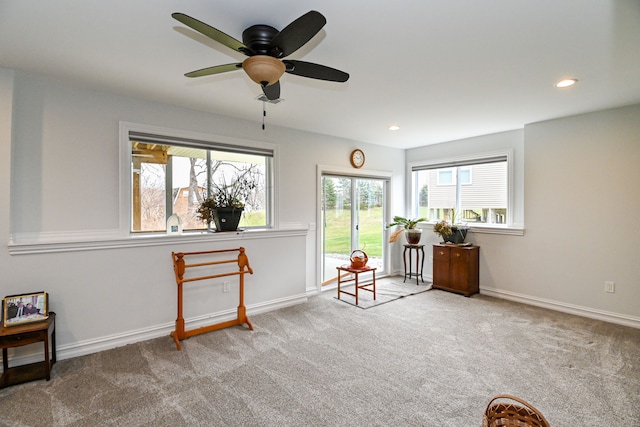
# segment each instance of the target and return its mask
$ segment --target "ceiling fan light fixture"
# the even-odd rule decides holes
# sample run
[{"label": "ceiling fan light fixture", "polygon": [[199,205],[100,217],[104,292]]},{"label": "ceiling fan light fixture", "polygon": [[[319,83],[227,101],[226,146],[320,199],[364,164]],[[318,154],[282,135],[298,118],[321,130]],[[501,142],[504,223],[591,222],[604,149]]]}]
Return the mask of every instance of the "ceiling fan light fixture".
[{"label": "ceiling fan light fixture", "polygon": [[266,98],[272,101],[280,99],[280,79],[285,72],[299,76],[312,79],[336,82],[346,82],[349,78],[349,74],[333,68],[310,62],[286,59],[286,63],[278,58],[286,58],[309,42],[323,27],[326,23],[326,18],[319,12],[312,10],[294,20],[280,31],[268,25],[258,24],[245,29],[242,34],[242,42],[207,24],[182,13],[172,13],[173,18],[204,36],[224,46],[249,57],[245,61],[207,67],[184,74],[189,78],[207,76],[235,71],[242,67],[253,82],[260,85]]},{"label": "ceiling fan light fixture", "polygon": [[284,73],[286,68],[283,62],[270,56],[264,55],[256,55],[248,58],[241,64],[246,73],[254,82],[264,86],[272,85],[278,81]]},{"label": "ceiling fan light fixture", "polygon": [[573,78],[568,78],[570,79],[565,79],[561,80],[554,85],[558,88],[564,88],[572,86],[578,82],[578,80]]}]

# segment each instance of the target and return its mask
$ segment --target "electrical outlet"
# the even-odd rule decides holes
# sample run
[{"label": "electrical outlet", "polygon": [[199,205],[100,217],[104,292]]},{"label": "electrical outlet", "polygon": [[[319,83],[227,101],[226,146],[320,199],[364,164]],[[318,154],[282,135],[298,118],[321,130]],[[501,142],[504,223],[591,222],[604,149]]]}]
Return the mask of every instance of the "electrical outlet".
[{"label": "electrical outlet", "polygon": [[604,290],[608,293],[614,293],[615,291],[615,282],[610,281],[606,281],[605,284]]},{"label": "electrical outlet", "polygon": [[226,293],[230,291],[230,283],[229,281],[225,281],[224,283],[223,281],[223,293],[224,291]]}]

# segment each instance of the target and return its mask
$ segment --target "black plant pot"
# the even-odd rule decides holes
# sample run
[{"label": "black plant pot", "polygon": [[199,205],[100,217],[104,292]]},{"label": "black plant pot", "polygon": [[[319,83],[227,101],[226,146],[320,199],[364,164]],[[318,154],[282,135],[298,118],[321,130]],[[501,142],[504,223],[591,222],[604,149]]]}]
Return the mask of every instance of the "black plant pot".
[{"label": "black plant pot", "polygon": [[242,215],[243,208],[234,208],[228,207],[226,208],[219,208],[212,210],[213,217],[213,221],[215,225],[217,231],[236,231]]},{"label": "black plant pot", "polygon": [[468,229],[464,228],[452,227],[452,234],[448,236],[442,236],[444,241],[444,242],[448,242],[456,244],[460,244],[463,243],[466,237]]}]

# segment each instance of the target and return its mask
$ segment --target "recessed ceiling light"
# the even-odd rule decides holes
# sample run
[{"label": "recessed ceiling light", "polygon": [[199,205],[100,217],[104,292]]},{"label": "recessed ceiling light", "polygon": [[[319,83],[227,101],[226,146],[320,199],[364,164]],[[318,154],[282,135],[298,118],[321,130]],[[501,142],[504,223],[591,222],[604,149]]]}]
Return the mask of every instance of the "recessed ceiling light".
[{"label": "recessed ceiling light", "polygon": [[400,129],[400,127],[396,125],[393,125],[389,127],[390,132],[391,131],[395,131]]},{"label": "recessed ceiling light", "polygon": [[577,83],[579,81],[576,79],[564,79],[558,82],[557,82],[555,86],[558,88],[562,88],[569,87]]}]

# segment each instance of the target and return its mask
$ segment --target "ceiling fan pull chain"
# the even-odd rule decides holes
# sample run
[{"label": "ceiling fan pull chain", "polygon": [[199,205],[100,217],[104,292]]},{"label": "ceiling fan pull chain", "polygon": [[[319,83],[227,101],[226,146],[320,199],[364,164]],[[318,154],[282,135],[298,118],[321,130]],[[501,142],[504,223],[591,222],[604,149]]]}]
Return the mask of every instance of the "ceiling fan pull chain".
[{"label": "ceiling fan pull chain", "polygon": [[265,126],[266,108],[266,103],[267,102],[263,101],[263,111],[262,126],[262,130],[265,130]]}]

